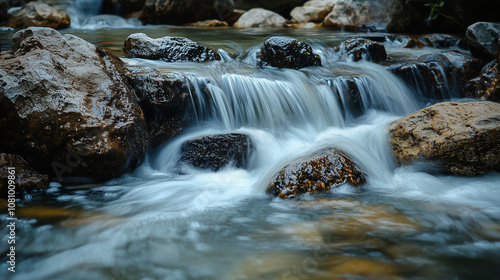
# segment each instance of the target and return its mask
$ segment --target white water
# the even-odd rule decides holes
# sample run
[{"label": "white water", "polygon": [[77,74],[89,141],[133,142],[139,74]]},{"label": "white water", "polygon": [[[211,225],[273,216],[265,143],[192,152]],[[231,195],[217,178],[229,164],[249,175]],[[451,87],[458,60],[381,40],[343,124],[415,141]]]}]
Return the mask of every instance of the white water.
[{"label": "white water", "polygon": [[[77,191],[58,196],[58,200],[87,209],[89,217],[75,219],[75,224],[51,224],[35,227],[28,222],[21,224],[19,235],[28,242],[20,244],[19,251],[22,256],[17,274],[5,274],[6,264],[0,266],[7,279],[282,279],[282,274],[312,255],[317,243],[307,241],[291,227],[320,219],[333,211],[347,220],[351,214],[313,201],[310,208],[302,206],[300,201],[286,201],[271,198],[265,194],[266,186],[280,169],[291,161],[326,147],[340,148],[354,160],[367,175],[367,183],[361,190],[345,185],[330,191],[329,196],[347,201],[354,200],[365,206],[381,206],[389,212],[400,213],[420,226],[412,232],[393,225],[388,233],[384,224],[376,224],[350,249],[335,249],[331,256],[343,255],[380,259],[396,265],[407,273],[409,279],[461,279],[473,273],[479,279],[489,279],[497,270],[479,265],[462,266],[452,262],[455,258],[498,264],[500,241],[499,174],[492,174],[476,178],[466,178],[433,174],[429,166],[414,166],[395,168],[388,144],[386,128],[389,123],[424,106],[404,84],[381,66],[368,62],[351,63],[323,54],[324,67],[293,70],[258,69],[225,56],[225,61],[207,64],[154,62],[136,59],[125,60],[130,64],[147,65],[163,71],[185,72],[203,103],[197,109],[198,123],[150,155],[148,162],[130,174],[89,191]],[[176,172],[176,163],[180,156],[180,147],[186,139],[227,132],[248,133],[256,147],[246,170],[229,166],[217,172],[193,169],[181,175]],[[347,77],[351,77],[360,90],[364,113],[359,117],[349,111],[345,104]],[[389,240],[417,251],[400,252],[395,259],[389,259],[382,252],[387,248],[373,249],[370,240]],[[279,254],[274,259],[285,259],[288,263],[280,266],[278,261],[265,259],[268,254]],[[266,274],[260,270],[268,261],[275,270]],[[248,264],[247,259],[263,262],[256,268]],[[102,203],[95,202],[96,196],[110,200]],[[55,186],[48,192],[61,193],[60,187]],[[208,84],[208,95],[199,88]],[[316,197],[305,196],[302,202],[308,202]],[[440,267],[439,272],[428,267]],[[313,269],[306,276],[316,273]]]}]

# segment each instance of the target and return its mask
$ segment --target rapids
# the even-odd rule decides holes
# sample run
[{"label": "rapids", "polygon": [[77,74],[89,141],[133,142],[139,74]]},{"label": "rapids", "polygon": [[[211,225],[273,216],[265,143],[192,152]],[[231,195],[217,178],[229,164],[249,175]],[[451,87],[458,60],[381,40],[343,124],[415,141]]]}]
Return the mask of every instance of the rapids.
[{"label": "rapids", "polygon": [[[401,117],[435,102],[421,97],[416,89],[410,88],[384,67],[367,61],[353,62],[343,57],[331,47],[354,34],[320,30],[223,30],[164,27],[139,29],[101,30],[65,30],[120,55],[120,48],[127,35],[136,32],[145,32],[152,37],[181,35],[218,49],[224,59],[219,62],[201,63],[169,63],[139,59],[123,59],[127,64],[153,67],[163,72],[181,72],[188,75],[196,97],[202,101],[191,112],[197,119],[184,133],[149,153],[147,161],[134,172],[103,184],[74,187],[52,183],[46,195],[29,196],[21,201],[17,251],[17,273],[8,273],[5,261],[0,266],[1,279],[332,279],[329,273],[341,273],[342,264],[355,266],[358,277],[365,270],[378,273],[377,279],[494,279],[500,275],[500,175],[493,174],[472,178],[434,174],[431,166],[416,165],[396,168],[388,144],[387,125]],[[264,191],[274,174],[289,162],[325,147],[339,148],[353,159],[367,175],[367,184],[360,190],[344,184],[327,194],[286,201],[269,197]],[[180,175],[174,170],[183,141],[195,137],[228,132],[249,134],[256,145],[247,169],[228,167],[216,172],[193,169]],[[254,54],[269,32],[306,40],[322,58],[323,66],[294,70],[262,69],[255,66]],[[348,80],[354,82],[360,90],[362,108],[356,112],[347,103]],[[394,41],[386,41],[390,53],[402,57],[416,55]],[[2,31],[0,45],[5,49],[12,33]],[[1,252],[7,252],[5,235],[0,242]],[[437,49],[426,48],[417,52],[437,52]],[[6,215],[2,215],[1,224],[5,229]],[[207,86],[209,94],[200,89]]]}]

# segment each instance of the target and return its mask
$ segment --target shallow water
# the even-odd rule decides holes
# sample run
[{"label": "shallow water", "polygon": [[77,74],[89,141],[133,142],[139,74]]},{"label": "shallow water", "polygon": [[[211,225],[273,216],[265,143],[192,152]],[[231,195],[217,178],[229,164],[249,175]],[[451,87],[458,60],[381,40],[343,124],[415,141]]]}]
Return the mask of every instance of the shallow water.
[{"label": "shallow water", "polygon": [[[46,195],[36,195],[21,202],[18,236],[16,274],[7,273],[7,263],[0,264],[1,279],[471,279],[496,279],[500,274],[500,175],[494,174],[472,178],[439,175],[431,166],[418,165],[396,168],[389,150],[386,128],[390,122],[435,102],[422,98],[382,66],[366,61],[354,63],[339,55],[333,47],[354,34],[324,30],[262,29],[248,30],[177,28],[161,26],[133,29],[105,30],[65,30],[122,56],[121,47],[128,34],[145,31],[151,37],[184,36],[217,49],[222,53],[223,61],[208,63],[168,63],[138,59],[123,59],[127,64],[153,67],[163,72],[180,72],[194,75],[189,80],[194,87],[210,79],[210,97],[196,110],[197,122],[182,134],[149,154],[147,162],[132,173],[100,185],[69,188],[53,183]],[[264,191],[274,175],[289,162],[325,147],[339,148],[352,158],[367,175],[367,184],[359,189],[344,185],[326,194],[287,201],[270,198]],[[175,170],[182,141],[195,137],[236,131],[250,135],[256,146],[247,170],[229,166],[217,172],[192,170],[180,176]],[[294,70],[262,69],[255,67],[254,54],[259,43],[270,33],[305,39],[322,56],[323,66]],[[352,76],[360,89],[363,102],[363,114],[356,114],[334,96],[345,94],[344,81]],[[395,56],[417,56],[394,42],[385,42]],[[9,32],[0,33],[2,49],[8,47]],[[2,253],[7,251],[5,235],[0,244]],[[2,227],[6,224],[6,215],[2,215]]]}]

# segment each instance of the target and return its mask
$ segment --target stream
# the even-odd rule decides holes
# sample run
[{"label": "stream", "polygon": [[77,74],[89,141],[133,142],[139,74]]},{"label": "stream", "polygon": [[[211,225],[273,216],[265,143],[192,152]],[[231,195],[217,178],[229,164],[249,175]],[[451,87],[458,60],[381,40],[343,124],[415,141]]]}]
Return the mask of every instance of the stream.
[{"label": "stream", "polygon": [[[0,278],[17,280],[38,279],[391,279],[498,279],[500,275],[500,175],[495,173],[478,177],[445,176],[434,172],[432,167],[419,164],[397,168],[390,151],[386,128],[391,122],[437,102],[422,97],[383,66],[367,61],[353,62],[333,49],[344,40],[361,34],[319,29],[214,29],[162,26],[138,26],[115,29],[68,29],[61,32],[76,35],[121,57],[127,64],[152,67],[162,72],[193,74],[189,80],[199,98],[203,99],[200,88],[206,85],[211,95],[192,112],[196,117],[192,126],[178,136],[150,152],[145,163],[131,173],[103,184],[84,186],[63,186],[53,182],[47,193],[30,196],[19,202],[16,254],[17,260],[16,273],[7,272],[8,263],[0,263]],[[361,189],[343,185],[325,194],[286,200],[271,197],[264,191],[273,177],[287,163],[327,147],[339,148],[354,160],[367,175],[367,182]],[[183,141],[196,137],[231,132],[244,133],[252,138],[255,148],[246,170],[230,166],[216,172],[195,169],[179,174],[175,168]],[[218,50],[223,61],[204,63],[170,63],[141,59],[125,59],[121,50],[127,35],[141,31],[154,38],[164,36],[183,36]],[[255,52],[269,34],[288,36],[306,41],[322,59],[323,67],[309,67],[298,70],[256,67]],[[425,54],[444,51],[427,47],[416,50],[403,48],[403,42],[387,39],[384,43],[393,62],[399,62]],[[352,78],[360,90],[363,106],[361,114],[352,111],[335,96],[336,91],[342,97],[349,93],[345,81]],[[13,32],[4,30],[0,34],[0,49],[8,49]],[[7,253],[7,235],[0,243],[0,252]],[[0,225],[5,229],[7,215],[2,213]],[[386,33],[370,33],[370,36],[386,37]],[[452,98],[459,102],[467,100]]]}]

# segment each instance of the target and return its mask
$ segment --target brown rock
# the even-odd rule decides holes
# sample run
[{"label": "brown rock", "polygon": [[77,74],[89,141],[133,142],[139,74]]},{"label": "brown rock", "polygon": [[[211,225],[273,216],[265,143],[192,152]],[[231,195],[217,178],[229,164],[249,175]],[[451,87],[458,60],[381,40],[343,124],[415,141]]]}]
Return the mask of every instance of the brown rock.
[{"label": "brown rock", "polygon": [[228,25],[228,23],[224,21],[214,20],[204,20],[206,21],[201,21],[194,23],[187,24],[192,26],[207,27],[227,27]]},{"label": "brown rock", "polygon": [[0,147],[5,151],[21,155],[29,164],[38,170],[56,176],[60,181],[67,177],[82,177],[104,180],[116,177],[135,167],[144,160],[147,143],[147,129],[143,114],[136,97],[129,89],[126,82],[124,64],[119,58],[73,35],[63,35],[53,29],[47,28],[29,28],[18,32],[13,36],[11,50],[0,53],[0,110],[4,116],[0,120]]},{"label": "brown rock", "polygon": [[464,90],[467,97],[479,99],[484,100],[488,100],[500,102],[500,77],[499,64],[494,61],[492,61],[483,68],[479,76],[470,80],[465,86]]},{"label": "brown rock", "polygon": [[18,29],[23,29],[29,27],[48,27],[56,29],[61,29],[66,28],[70,26],[70,19],[69,15],[63,12],[57,10],[44,3],[30,2],[22,7],[18,14],[9,19],[5,25],[11,27]]},{"label": "brown rock", "polygon": [[423,109],[413,114],[402,118],[388,127],[391,138],[391,147],[397,164],[409,164],[419,160],[436,162],[446,173],[470,176],[483,174],[493,171],[500,171],[500,104],[491,102],[472,102],[464,103],[444,102]]},{"label": "brown rock", "polygon": [[302,194],[307,193],[314,194],[328,191],[333,187],[346,183],[356,187],[363,185],[365,182],[365,175],[360,171],[355,163],[340,151],[333,149],[329,149],[317,153],[308,158],[294,162],[284,167],[275,177],[268,187],[267,192],[273,195],[282,198],[295,198]]},{"label": "brown rock", "polygon": [[[0,153],[0,179],[0,197],[8,197],[9,175],[14,177],[13,178],[15,190],[11,192],[17,194],[30,193],[34,191],[47,189],[49,182],[49,176],[38,172],[33,169],[18,156],[11,154]],[[13,172],[10,168],[13,168]]]}]

